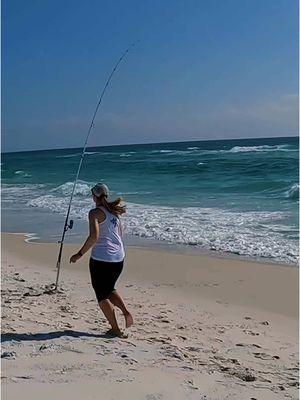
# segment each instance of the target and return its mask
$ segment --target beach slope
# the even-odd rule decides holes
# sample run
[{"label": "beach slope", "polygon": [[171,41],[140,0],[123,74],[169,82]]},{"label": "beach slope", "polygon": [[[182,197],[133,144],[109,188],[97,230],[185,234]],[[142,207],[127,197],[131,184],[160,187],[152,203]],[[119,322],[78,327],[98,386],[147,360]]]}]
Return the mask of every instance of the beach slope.
[{"label": "beach slope", "polygon": [[[101,399],[190,400],[298,399],[298,269],[292,267],[154,250],[128,248],[124,271],[118,283],[118,287],[134,316],[135,324],[128,331],[129,339],[111,338],[105,334],[108,326],[97,305],[88,275],[88,255],[74,265],[68,263],[69,256],[78,250],[78,246],[66,245],[63,258],[60,290],[54,294],[48,290],[56,275],[55,268],[58,244],[28,244],[23,235],[2,234],[2,393],[4,400],[16,399],[21,396],[25,399]],[[117,315],[121,326],[125,323],[119,311]]]}]

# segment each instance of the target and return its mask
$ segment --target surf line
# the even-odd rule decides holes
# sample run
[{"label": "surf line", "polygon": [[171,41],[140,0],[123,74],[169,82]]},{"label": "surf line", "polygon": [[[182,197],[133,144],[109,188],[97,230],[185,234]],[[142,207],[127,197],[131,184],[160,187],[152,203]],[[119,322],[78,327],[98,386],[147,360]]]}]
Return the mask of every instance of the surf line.
[{"label": "surf line", "polygon": [[61,267],[61,261],[62,255],[65,236],[68,229],[72,229],[73,225],[73,220],[69,220],[70,212],[74,194],[76,186],[78,180],[84,157],[89,137],[93,127],[96,116],[102,102],[102,100],[113,76],[120,64],[122,62],[129,52],[139,41],[136,41],[131,44],[124,52],[118,60],[114,66],[103,88],[101,93],[91,121],[83,147],[80,160],[78,166],[77,171],[72,190],[69,202],[65,220],[63,228],[61,240],[57,243],[60,243],[56,267],[57,271],[56,281],[54,286],[53,291],[57,291],[58,287],[60,273]]}]

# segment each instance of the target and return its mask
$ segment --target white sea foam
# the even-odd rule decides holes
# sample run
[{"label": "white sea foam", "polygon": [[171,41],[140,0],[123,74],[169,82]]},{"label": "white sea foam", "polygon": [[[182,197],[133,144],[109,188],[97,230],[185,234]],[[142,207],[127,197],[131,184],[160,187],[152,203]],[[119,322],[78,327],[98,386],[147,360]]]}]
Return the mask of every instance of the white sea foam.
[{"label": "white sea foam", "polygon": [[19,199],[27,200],[32,198],[37,193],[45,187],[45,185],[43,184],[16,184],[12,185],[8,184],[2,184],[1,186],[2,202],[4,199],[7,203],[11,202],[15,202],[18,198]]},{"label": "white sea foam", "polygon": [[[82,156],[80,155],[83,153],[79,152],[81,153],[77,153],[65,155],[56,156],[56,158],[69,158]],[[101,152],[94,152],[86,151],[85,150],[84,155],[89,155],[102,154]],[[102,153],[104,154],[106,153]]]},{"label": "white sea foam", "polygon": [[[217,208],[209,208],[195,207],[183,208],[161,207],[128,203],[127,213],[124,219],[126,233],[147,238],[152,238],[170,243],[193,245],[208,249],[216,250],[254,257],[265,257],[286,263],[296,263],[298,256],[297,244],[295,240],[289,240],[281,233],[286,231],[285,219],[290,215],[286,212],[234,212]],[[64,214],[69,200],[67,197],[60,197],[50,194],[30,200],[27,204],[29,206],[43,208],[59,213]],[[90,198],[77,197],[72,207],[72,216],[79,219],[87,219],[89,209],[94,206]]]},{"label": "white sea foam", "polygon": [[13,184],[15,185],[3,183],[1,185],[1,190],[14,191],[19,190],[17,191],[24,190],[29,190],[38,189],[42,188],[46,186],[46,184],[35,184],[31,183],[23,184]]},{"label": "white sea foam", "polygon": [[[84,155],[95,155],[99,154],[104,155],[114,155],[117,153],[113,152],[105,152],[103,151],[99,152],[85,151]],[[68,158],[77,157],[81,156],[82,152],[78,152],[78,153],[69,154],[65,155],[61,155],[55,157],[57,158]]]},{"label": "white sea foam", "polygon": [[228,151],[234,153],[243,152],[260,152],[279,151],[286,151],[290,150],[289,145],[288,145],[282,144],[284,145],[272,145],[250,146],[235,146]]},{"label": "white sea foam", "polygon": [[165,154],[166,156],[181,155],[186,155],[195,154],[196,152],[196,150],[175,150],[166,149],[162,150],[153,150],[148,153],[153,154]]},{"label": "white sea foam", "polygon": [[82,154],[80,153],[73,153],[75,154],[64,155],[56,156],[56,158],[67,158],[78,157]]},{"label": "white sea foam", "polygon": [[201,149],[198,147],[189,147],[185,150],[173,150],[169,149],[159,150],[153,150],[149,153],[167,154],[165,155],[179,155],[202,154],[212,154],[235,153],[261,152],[287,151],[299,151],[296,149],[292,148],[287,144],[282,144],[280,145],[271,145],[249,146],[235,146],[230,149],[220,149],[216,150],[208,149]]},{"label": "white sea foam", "polygon": [[[76,195],[80,195],[85,196],[90,195],[91,191],[91,187],[95,184],[79,180],[78,180],[76,185],[74,194]],[[67,182],[51,190],[51,192],[53,192],[64,195],[66,196],[71,195],[73,188],[74,182]]]},{"label": "white sea foam", "polygon": [[[45,195],[37,197],[28,201],[26,205],[28,206],[40,208],[49,210],[53,212],[61,214],[65,214],[67,207],[69,203],[69,196],[63,197],[58,197],[49,193],[48,195]],[[88,212],[94,205],[91,198],[84,197],[80,199],[76,197],[76,202],[73,203],[72,208],[72,217],[80,219],[87,219]]]},{"label": "white sea foam", "polygon": [[[128,152],[124,152],[119,155],[121,156],[133,156],[131,155],[138,153],[135,151],[126,151]],[[116,154],[115,152],[114,154]]]},{"label": "white sea foam", "polygon": [[153,150],[149,152],[152,153],[158,153],[165,154],[163,153],[169,154],[167,153],[172,153],[175,151],[173,150],[164,149],[162,150]]},{"label": "white sea foam", "polygon": [[285,197],[286,197],[290,199],[299,199],[299,185],[298,183],[294,183],[285,193]]},{"label": "white sea foam", "polygon": [[[287,213],[279,212],[232,212],[215,208],[178,208],[129,205],[129,212],[126,218],[126,232],[143,237],[150,237],[172,243],[196,245],[209,249],[225,251],[242,255],[265,257],[286,262],[295,262],[298,256],[296,244],[284,238],[282,234],[272,230],[271,221],[279,221],[287,217]],[[258,223],[265,223],[265,227],[258,227]]]},{"label": "white sea foam", "polygon": [[25,235],[26,237],[25,242],[28,243],[32,243],[39,239],[39,236],[35,233],[26,233]]},{"label": "white sea foam", "polygon": [[27,173],[26,172],[21,170],[18,170],[13,173],[16,175],[18,175],[22,177],[31,177],[31,175]]}]

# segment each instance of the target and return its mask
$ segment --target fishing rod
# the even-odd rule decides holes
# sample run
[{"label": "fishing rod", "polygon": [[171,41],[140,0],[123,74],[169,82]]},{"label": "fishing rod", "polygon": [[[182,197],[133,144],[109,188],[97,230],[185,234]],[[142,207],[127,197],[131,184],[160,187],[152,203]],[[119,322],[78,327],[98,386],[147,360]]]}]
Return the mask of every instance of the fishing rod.
[{"label": "fishing rod", "polygon": [[61,261],[64,242],[65,237],[67,230],[73,228],[73,220],[69,221],[69,217],[73,198],[76,186],[79,176],[88,141],[91,132],[94,125],[94,121],[95,119],[103,98],[106,91],[113,76],[119,65],[123,60],[129,52],[135,45],[138,42],[134,42],[127,48],[118,60],[114,66],[103,88],[101,93],[90,124],[84,144],[79,163],[75,180],[73,186],[69,203],[65,220],[61,240],[57,243],[60,243],[60,246],[56,265],[57,271],[56,282],[54,287],[54,291],[56,291],[58,287],[59,278],[61,266]]}]

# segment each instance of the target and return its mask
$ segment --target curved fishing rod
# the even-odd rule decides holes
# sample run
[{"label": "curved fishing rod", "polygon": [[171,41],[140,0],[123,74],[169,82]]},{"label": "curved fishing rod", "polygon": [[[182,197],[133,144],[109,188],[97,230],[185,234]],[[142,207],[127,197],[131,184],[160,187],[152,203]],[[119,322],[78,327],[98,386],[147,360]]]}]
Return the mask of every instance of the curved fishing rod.
[{"label": "curved fishing rod", "polygon": [[72,229],[73,225],[73,219],[68,222],[72,203],[73,198],[76,186],[79,176],[85,152],[90,134],[94,125],[94,121],[95,119],[105,93],[113,76],[119,65],[126,56],[130,50],[134,47],[137,42],[134,42],[126,49],[117,62],[111,72],[105,84],[94,112],[88,131],[84,144],[81,156],[79,163],[75,180],[73,186],[69,203],[65,220],[62,235],[60,242],[59,240],[60,246],[56,267],[57,269],[57,273],[56,282],[54,288],[55,292],[57,290],[58,286],[62,254],[63,247],[65,235],[68,229]]}]

